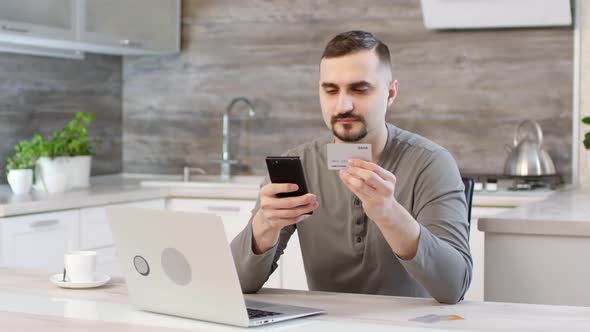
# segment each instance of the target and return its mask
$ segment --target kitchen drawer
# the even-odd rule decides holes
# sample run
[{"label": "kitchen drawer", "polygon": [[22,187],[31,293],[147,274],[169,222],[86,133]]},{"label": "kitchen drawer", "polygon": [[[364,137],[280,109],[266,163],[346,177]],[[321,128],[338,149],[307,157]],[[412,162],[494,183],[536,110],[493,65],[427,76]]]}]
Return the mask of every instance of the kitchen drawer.
[{"label": "kitchen drawer", "polygon": [[211,213],[219,215],[227,216],[250,215],[253,208],[254,208],[256,201],[252,200],[240,200],[218,199],[195,199],[173,198],[167,200],[167,209],[174,211],[181,211],[194,212]]},{"label": "kitchen drawer", "polygon": [[70,250],[78,249],[77,235],[78,231],[78,210],[65,211],[4,218],[0,218],[0,260],[2,266],[31,268],[51,272],[58,272],[63,269],[64,253]]}]

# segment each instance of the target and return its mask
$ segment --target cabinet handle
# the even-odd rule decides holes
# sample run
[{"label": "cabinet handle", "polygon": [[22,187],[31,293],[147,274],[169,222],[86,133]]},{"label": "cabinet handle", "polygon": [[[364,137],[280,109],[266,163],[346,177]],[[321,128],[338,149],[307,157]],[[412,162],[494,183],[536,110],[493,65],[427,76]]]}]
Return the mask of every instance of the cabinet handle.
[{"label": "cabinet handle", "polygon": [[26,33],[27,33],[30,31],[27,29],[12,27],[4,25],[1,26],[2,30],[13,32]]},{"label": "cabinet handle", "polygon": [[30,228],[36,228],[52,226],[60,222],[58,221],[60,220],[41,220],[43,221],[38,221],[34,222],[29,225]]},{"label": "cabinet handle", "polygon": [[140,47],[141,45],[141,43],[132,41],[128,39],[123,39],[125,40],[120,40],[120,42],[119,43],[124,46],[135,47]]},{"label": "cabinet handle", "polygon": [[240,207],[230,206],[207,206],[207,210],[209,211],[213,211],[232,212],[240,212]]}]

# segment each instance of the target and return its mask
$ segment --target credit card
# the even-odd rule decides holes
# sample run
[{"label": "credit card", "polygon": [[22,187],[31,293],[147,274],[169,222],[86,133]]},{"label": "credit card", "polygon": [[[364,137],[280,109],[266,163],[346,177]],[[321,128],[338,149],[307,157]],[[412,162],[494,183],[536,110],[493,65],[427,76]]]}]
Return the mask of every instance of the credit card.
[{"label": "credit card", "polygon": [[327,144],[327,153],[328,169],[332,170],[336,170],[345,169],[348,167],[348,160],[355,158],[370,161],[372,160],[372,155],[371,144]]},{"label": "credit card", "polygon": [[418,317],[409,320],[413,321],[425,323],[434,323],[442,321],[457,320],[464,320],[464,318],[458,315],[444,315],[433,314],[429,315]]}]

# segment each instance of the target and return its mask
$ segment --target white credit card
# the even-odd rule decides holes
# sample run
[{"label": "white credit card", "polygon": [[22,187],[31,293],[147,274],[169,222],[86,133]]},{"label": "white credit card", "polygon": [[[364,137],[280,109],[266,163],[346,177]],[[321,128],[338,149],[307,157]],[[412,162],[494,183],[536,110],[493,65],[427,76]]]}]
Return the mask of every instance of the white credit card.
[{"label": "white credit card", "polygon": [[372,153],[371,144],[327,144],[327,153],[328,169],[333,170],[337,170],[344,169],[348,168],[348,160],[355,158],[370,161],[372,160]]}]

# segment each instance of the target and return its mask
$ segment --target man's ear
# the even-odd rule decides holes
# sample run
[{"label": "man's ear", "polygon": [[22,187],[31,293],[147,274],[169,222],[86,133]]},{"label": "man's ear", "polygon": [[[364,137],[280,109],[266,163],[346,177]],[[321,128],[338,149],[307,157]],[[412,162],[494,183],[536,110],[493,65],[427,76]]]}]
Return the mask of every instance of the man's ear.
[{"label": "man's ear", "polygon": [[393,80],[389,82],[388,87],[388,91],[387,106],[390,106],[393,102],[396,96],[397,96],[398,86],[398,82],[397,80]]}]

